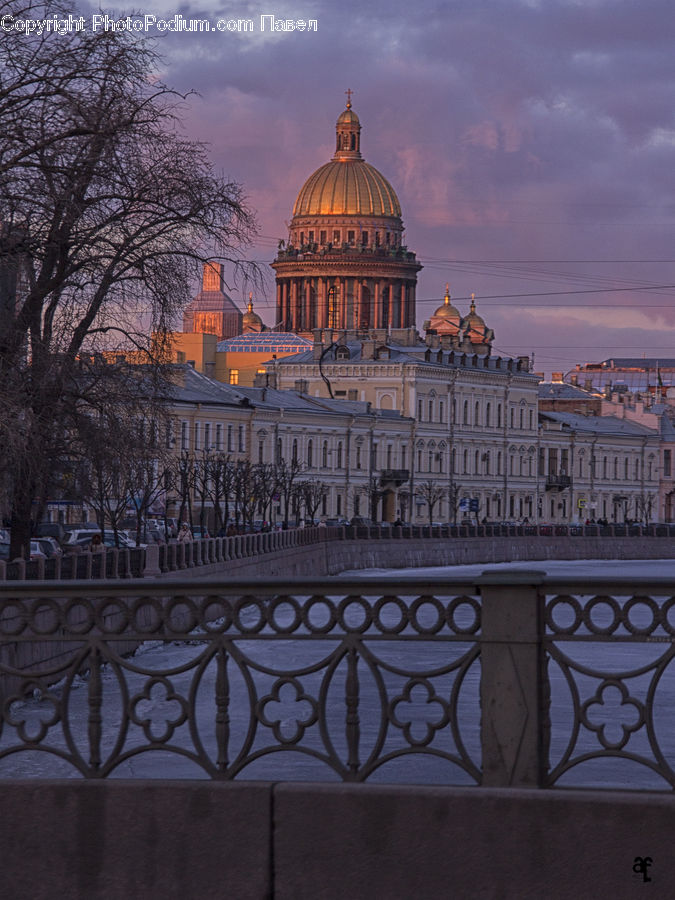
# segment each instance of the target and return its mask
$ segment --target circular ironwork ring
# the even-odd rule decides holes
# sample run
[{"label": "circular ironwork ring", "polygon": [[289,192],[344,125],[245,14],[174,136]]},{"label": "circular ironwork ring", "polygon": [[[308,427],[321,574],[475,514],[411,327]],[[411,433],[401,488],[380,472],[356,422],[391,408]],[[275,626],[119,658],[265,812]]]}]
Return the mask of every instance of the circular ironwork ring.
[{"label": "circular ironwork ring", "polygon": [[[652,633],[659,625],[659,609],[658,605],[651,597],[645,596],[635,596],[630,598],[624,606],[622,611],[623,617],[623,624],[628,631],[632,634],[639,635],[647,635]],[[629,613],[635,606],[646,606],[651,612],[651,622],[648,626],[641,628],[632,624]]]},{"label": "circular ironwork ring", "polygon": [[[365,633],[372,623],[373,619],[373,613],[370,605],[363,597],[355,595],[350,595],[342,600],[339,605],[337,611],[337,619],[340,626],[347,632]],[[356,605],[361,607],[364,612],[364,622],[359,626],[348,626],[344,617],[347,608],[352,605]]]},{"label": "circular ironwork ring", "polygon": [[[546,623],[548,628],[553,632],[557,634],[574,634],[582,624],[583,618],[581,606],[577,598],[569,595],[558,595],[551,600],[546,606]],[[574,614],[574,620],[572,624],[567,626],[558,625],[555,621],[553,613],[557,606],[563,605],[571,607]]]},{"label": "circular ironwork ring", "polygon": [[[584,623],[590,632],[595,634],[608,635],[613,633],[621,623],[621,609],[618,602],[612,597],[605,595],[595,595],[585,606],[582,614]],[[595,624],[592,619],[592,611],[601,606],[608,606],[613,614],[613,618],[609,625],[604,627]]]},{"label": "circular ironwork ring", "polygon": [[[481,607],[478,601],[474,598],[463,595],[452,599],[448,604],[446,610],[446,620],[450,629],[457,634],[476,634],[479,630],[481,626]],[[455,621],[455,612],[457,608],[464,605],[468,605],[472,610],[474,614],[474,621],[469,627],[460,627]]]},{"label": "circular ironwork ring", "polygon": [[[411,605],[410,610],[410,618],[412,627],[420,634],[437,634],[443,627],[446,622],[446,611],[444,605],[436,597],[429,595],[423,595],[416,598]],[[417,617],[420,608],[426,605],[430,605],[437,611],[437,620],[432,627],[425,627],[419,622]]]},{"label": "circular ironwork ring", "polygon": [[[335,627],[337,620],[336,610],[333,602],[322,596],[312,595],[302,606],[300,611],[302,621],[305,626],[311,633],[320,634],[324,634],[328,633]],[[310,617],[310,613],[313,607],[323,605],[327,610],[329,614],[328,620],[325,624],[321,626],[311,622]]]},{"label": "circular ironwork ring", "polygon": [[[302,620],[300,609],[300,605],[295,598],[287,595],[278,595],[273,598],[268,606],[268,618],[271,628],[276,632],[280,634],[291,634],[295,632],[301,624]],[[281,626],[275,619],[275,614],[279,608],[284,605],[288,606],[293,610],[294,618],[291,624],[286,626]]]},{"label": "circular ironwork ring", "polygon": [[[409,623],[409,608],[401,598],[393,595],[380,597],[376,602],[373,608],[373,621],[376,627],[384,634],[397,634],[404,630]],[[396,626],[386,626],[381,619],[381,612],[386,605],[393,605],[397,607],[401,614],[401,618],[399,622]]]}]

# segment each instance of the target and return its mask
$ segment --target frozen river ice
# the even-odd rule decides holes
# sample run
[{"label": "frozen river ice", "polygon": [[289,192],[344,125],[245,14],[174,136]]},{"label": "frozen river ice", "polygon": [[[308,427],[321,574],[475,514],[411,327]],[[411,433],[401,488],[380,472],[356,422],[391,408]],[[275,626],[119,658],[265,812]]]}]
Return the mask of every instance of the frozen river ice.
[{"label": "frozen river ice", "polygon": [[[169,673],[173,694],[188,697],[191,687],[195,692],[196,723],[178,726],[172,742],[185,747],[185,755],[158,751],[130,756],[114,770],[113,777],[209,778],[190,755],[197,733],[206,753],[215,757],[214,708],[216,674],[214,665],[204,665],[195,689],[195,672],[206,649],[203,640],[184,643],[151,642],[143,646],[132,659],[139,672],[126,672],[129,694],[142,691],[150,673]],[[645,701],[655,674],[646,668],[671,645],[664,643],[567,643],[563,649],[576,665],[601,671],[605,679],[629,670],[635,674],[623,681],[630,690],[631,703],[610,689],[599,712],[607,716],[605,734],[618,742],[625,724],[630,729],[636,703]],[[614,580],[640,576],[672,577],[675,589],[675,560],[639,561],[541,561],[411,569],[352,571],[335,578],[337,588],[341,578],[352,576],[395,576],[402,580],[444,576],[470,578],[495,569],[538,571],[554,576],[606,575]],[[266,671],[308,671],[325,651],[327,644],[310,646],[308,640],[251,641],[245,649],[255,660],[257,697],[273,693]],[[581,764],[558,782],[561,786],[594,786],[667,789],[667,784],[648,768],[614,756]],[[321,760],[285,751],[261,755],[238,774],[241,779],[335,781],[339,776]],[[374,782],[471,784],[472,780],[460,769],[430,757],[412,756],[395,759],[368,778]],[[378,653],[392,672],[397,665],[408,671],[442,668],[449,654],[467,649],[465,644],[391,642],[378,644]],[[665,670],[654,692],[654,734],[668,764],[675,768],[675,671]],[[0,759],[0,777],[80,777],[66,760],[43,753],[22,751]],[[552,707],[551,761],[554,766],[563,752],[573,725],[569,689],[556,663],[549,666]],[[461,696],[462,738],[469,756],[480,765],[478,692],[480,672],[477,662],[467,670]],[[116,673],[108,666],[103,671],[103,759],[118,739],[123,706]],[[250,726],[248,687],[235,677],[231,679],[229,705],[231,742],[235,755]],[[374,742],[380,714],[378,694],[364,677],[359,704],[362,759]],[[80,679],[70,694],[68,714],[74,741],[86,757],[88,702],[87,679]],[[165,690],[151,691],[143,703],[137,723],[125,734],[125,752],[144,743],[143,715],[152,720],[173,702]],[[344,757],[344,685],[341,697],[336,694],[335,715],[327,702],[327,729],[338,753]],[[632,735],[626,748],[638,755],[651,756],[644,728]],[[580,730],[577,754],[599,749],[596,732]],[[69,753],[66,735],[59,725],[51,729],[48,742],[58,752]],[[580,696],[591,699],[599,681],[584,673],[578,675]],[[297,724],[293,716],[281,717],[278,726],[283,737],[291,735]],[[307,746],[319,752],[322,743],[315,727],[306,731]],[[0,751],[11,745],[15,731],[6,724],[0,739]],[[318,692],[318,680],[305,673],[305,689]],[[437,689],[451,691],[451,682],[440,679]],[[394,673],[386,689],[397,690]],[[425,727],[424,722],[413,720],[411,727]],[[272,697],[282,705],[287,697]],[[26,718],[30,718],[30,702],[26,704]],[[218,581],[213,576],[198,583]],[[446,749],[453,749],[449,737]]]}]

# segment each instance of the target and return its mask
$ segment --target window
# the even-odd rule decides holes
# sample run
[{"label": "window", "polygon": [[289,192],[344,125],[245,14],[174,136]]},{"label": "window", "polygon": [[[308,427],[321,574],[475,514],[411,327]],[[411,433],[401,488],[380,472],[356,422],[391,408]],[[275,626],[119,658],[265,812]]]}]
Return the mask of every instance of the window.
[{"label": "window", "polygon": [[298,458],[298,444],[297,439],[294,439],[292,445],[292,461],[297,464]]},{"label": "window", "polygon": [[618,478],[618,457],[614,457],[613,466],[613,476],[616,481]]},{"label": "window", "polygon": [[223,450],[223,429],[222,424],[216,424],[216,450],[220,452]]},{"label": "window", "polygon": [[328,442],[324,440],[322,448],[322,466],[325,470],[328,466]]},{"label": "window", "polygon": [[627,456],[624,460],[624,479],[627,481],[629,477],[629,461]]},{"label": "window", "polygon": [[233,443],[233,425],[229,424],[227,427],[227,451],[232,452],[234,448]]},{"label": "window", "polygon": [[258,448],[258,463],[262,465],[264,461],[264,441],[259,439]]},{"label": "window", "polygon": [[474,425],[477,425],[476,426],[480,424],[480,407],[478,402],[475,403],[474,412]]},{"label": "window", "polygon": [[386,458],[386,468],[391,470],[392,466],[392,445],[388,443],[387,447]]},{"label": "window", "polygon": [[463,473],[468,473],[468,451],[464,449],[463,454]]},{"label": "window", "polygon": [[195,451],[200,450],[200,423],[195,421],[194,426],[194,447]]},{"label": "window", "polygon": [[465,400],[463,406],[463,424],[468,424],[468,401]]},{"label": "window", "polygon": [[423,418],[423,402],[422,400],[418,400],[418,421],[422,422]]},{"label": "window", "polygon": [[311,230],[308,233],[308,243],[310,244],[314,243],[314,232],[315,231]]},{"label": "window", "polygon": [[502,473],[502,464],[503,466],[502,453],[498,451],[497,460],[497,473],[495,474],[501,475]]},{"label": "window", "polygon": [[429,449],[428,454],[428,471],[432,473],[433,465],[433,451]]},{"label": "window", "polygon": [[339,493],[336,498],[336,513],[339,517],[342,513],[342,497]]},{"label": "window", "polygon": [[355,241],[355,233],[353,230],[349,230],[347,234],[347,242],[351,245],[353,245]]},{"label": "window", "polygon": [[524,428],[524,409],[520,408],[519,421],[519,426],[521,430]]},{"label": "window", "polygon": [[342,468],[342,457],[343,447],[342,442],[338,442],[337,449],[337,468],[340,469]]},{"label": "window", "polygon": [[479,451],[475,451],[474,456],[474,473],[478,474],[480,470],[479,462],[480,458],[480,454]]},{"label": "window", "polygon": [[513,406],[511,406],[510,411],[510,426],[512,429],[515,428],[515,410]]},{"label": "window", "polygon": [[239,452],[243,452],[245,450],[244,437],[244,426],[240,425],[238,429],[238,448]]},{"label": "window", "polygon": [[320,231],[320,242],[321,246],[326,244],[326,239],[327,233],[325,230],[321,230],[323,231]]},{"label": "window", "polygon": [[407,445],[402,445],[401,448],[401,466],[404,470],[406,468],[406,464],[407,460],[406,461],[407,451]]},{"label": "window", "polygon": [[356,450],[356,467],[357,469],[361,469],[362,465],[361,456],[361,449],[362,451],[361,445],[357,445]]},{"label": "window", "polygon": [[212,449],[211,442],[211,423],[206,423],[204,427],[204,448],[207,452]]},{"label": "window", "polygon": [[364,230],[361,235],[361,243],[364,247],[368,245],[368,233]]},{"label": "window", "polygon": [[502,421],[502,405],[498,403],[497,408],[497,416],[496,427],[501,427]]},{"label": "window", "polygon": [[433,400],[429,400],[428,403],[428,421],[433,421]]},{"label": "window", "polygon": [[485,474],[490,474],[490,451],[486,451],[484,454],[485,469],[484,470]]},{"label": "window", "polygon": [[333,233],[333,243],[338,244],[340,244],[341,238],[341,234],[339,230],[334,230]]},{"label": "window", "polygon": [[239,369],[230,369],[229,374],[229,385],[239,385]]},{"label": "window", "polygon": [[310,439],[307,446],[307,455],[306,459],[308,468],[313,466],[313,441]]},{"label": "window", "polygon": [[445,413],[445,405],[443,400],[439,401],[439,421],[440,423],[444,423]]},{"label": "window", "polygon": [[663,456],[663,473],[664,477],[671,477],[672,461],[672,451],[669,449],[665,449]]},{"label": "window", "polygon": [[491,405],[489,402],[486,404],[485,417],[485,426],[490,428],[491,422]]},{"label": "window", "polygon": [[189,449],[188,428],[188,423],[184,421],[181,424],[181,450],[185,450]]}]

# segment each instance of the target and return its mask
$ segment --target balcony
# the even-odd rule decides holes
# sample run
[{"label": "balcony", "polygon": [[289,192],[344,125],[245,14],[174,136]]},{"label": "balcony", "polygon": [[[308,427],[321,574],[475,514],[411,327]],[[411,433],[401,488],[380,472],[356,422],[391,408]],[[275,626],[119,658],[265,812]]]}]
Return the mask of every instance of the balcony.
[{"label": "balcony", "polygon": [[572,480],[571,476],[564,474],[558,474],[548,473],[546,476],[546,483],[545,487],[546,491],[552,490],[561,491],[572,487]]},{"label": "balcony", "polygon": [[409,480],[409,470],[405,469],[383,469],[380,474],[380,483],[382,486],[387,485],[392,485],[399,487]]}]

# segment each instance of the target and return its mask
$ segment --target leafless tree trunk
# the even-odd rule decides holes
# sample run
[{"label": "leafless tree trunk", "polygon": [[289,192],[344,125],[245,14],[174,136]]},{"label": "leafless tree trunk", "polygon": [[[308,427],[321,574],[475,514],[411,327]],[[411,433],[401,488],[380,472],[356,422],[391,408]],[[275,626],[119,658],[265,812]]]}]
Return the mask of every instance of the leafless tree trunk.
[{"label": "leafless tree trunk", "polygon": [[[13,448],[0,462],[10,496],[13,556],[29,543],[32,512],[54,460],[55,438],[76,427],[78,411],[90,405],[90,384],[82,367],[133,349],[146,366],[146,385],[150,385],[150,367],[157,367],[163,348],[161,337],[170,327],[172,318],[189,299],[193,282],[206,258],[241,264],[240,249],[251,233],[252,221],[238,186],[220,179],[213,171],[203,146],[183,138],[174,126],[183,100],[155,79],[159,63],[148,43],[136,34],[121,31],[79,32],[66,37],[49,32],[29,35],[13,31],[2,35],[0,68],[0,376],[7,408],[0,424],[0,440]],[[26,0],[0,0],[0,15],[38,19],[71,11],[67,3]]]}]

